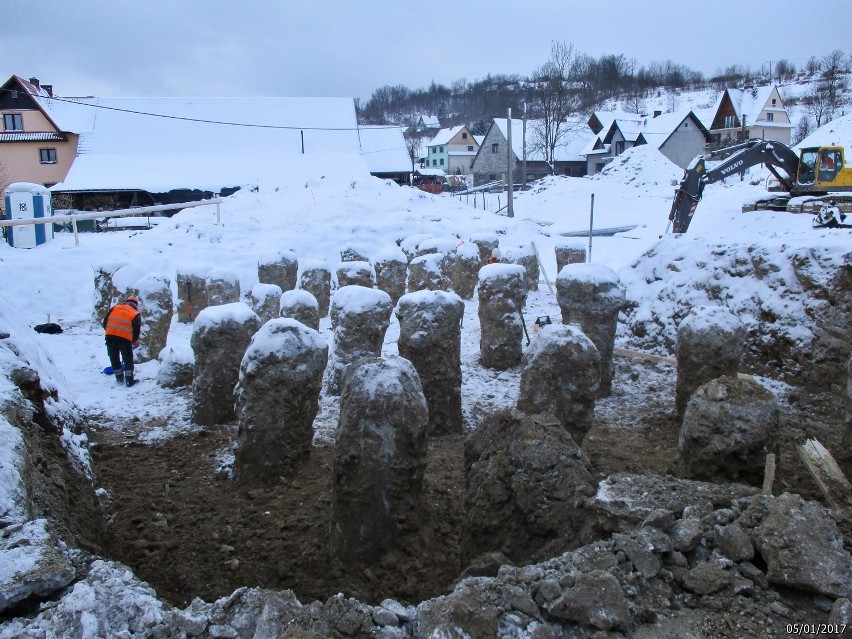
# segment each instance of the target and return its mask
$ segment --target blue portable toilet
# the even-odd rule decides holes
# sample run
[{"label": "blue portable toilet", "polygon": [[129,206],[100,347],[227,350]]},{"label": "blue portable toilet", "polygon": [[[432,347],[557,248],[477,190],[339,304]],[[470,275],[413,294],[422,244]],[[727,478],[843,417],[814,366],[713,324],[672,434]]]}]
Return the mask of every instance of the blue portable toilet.
[{"label": "blue portable toilet", "polygon": [[[49,217],[53,216],[51,194],[47,188],[39,184],[21,182],[8,185],[5,194],[5,219],[10,220],[20,220]],[[6,237],[10,246],[21,248],[32,248],[45,243],[53,238],[53,224],[27,224],[5,227]]]}]

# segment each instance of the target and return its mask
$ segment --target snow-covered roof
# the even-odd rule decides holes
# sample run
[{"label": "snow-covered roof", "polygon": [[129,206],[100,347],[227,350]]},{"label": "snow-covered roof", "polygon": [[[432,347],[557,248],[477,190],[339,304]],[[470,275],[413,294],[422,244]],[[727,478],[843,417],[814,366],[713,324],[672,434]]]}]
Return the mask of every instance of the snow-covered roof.
[{"label": "snow-covered roof", "polygon": [[440,123],[438,117],[433,115],[424,115],[419,117],[419,124],[425,127],[430,128],[440,128]]},{"label": "snow-covered roof", "polygon": [[398,173],[411,171],[411,161],[406,146],[402,128],[385,126],[360,126],[360,137],[362,154],[371,173]]},{"label": "snow-covered roof", "polygon": [[[555,161],[584,161],[581,151],[593,134],[584,123],[573,122],[568,125],[566,133],[555,151]],[[527,125],[527,161],[545,161],[545,155],[541,149],[541,145],[537,143],[538,132],[543,126],[543,120],[529,119]],[[524,147],[524,132],[522,119],[512,119],[512,147],[517,158],[522,160]],[[508,120],[504,118],[494,118],[493,123],[499,130],[505,139],[507,138],[508,130]]]},{"label": "snow-covered roof", "polygon": [[430,147],[432,146],[448,144],[451,139],[461,131],[466,128],[466,125],[460,125],[450,128],[444,128],[439,131],[428,145]]},{"label": "snow-covered roof", "polygon": [[63,131],[79,133],[78,154],[65,180],[56,190],[140,189],[156,192],[182,188],[195,188],[218,191],[222,188],[289,179],[291,167],[326,166],[328,171],[336,170],[331,164],[339,161],[349,168],[360,165],[358,173],[366,172],[358,131],[353,100],[349,98],[155,98],[53,98],[37,97],[38,101]]}]

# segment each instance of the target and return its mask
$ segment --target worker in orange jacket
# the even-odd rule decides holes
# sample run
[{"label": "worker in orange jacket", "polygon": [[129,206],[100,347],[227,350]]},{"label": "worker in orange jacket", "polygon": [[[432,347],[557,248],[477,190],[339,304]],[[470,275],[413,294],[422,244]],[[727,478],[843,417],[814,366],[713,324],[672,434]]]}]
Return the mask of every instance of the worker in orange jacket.
[{"label": "worker in orange jacket", "polygon": [[[129,387],[136,383],[134,375],[133,348],[139,345],[139,340],[141,328],[141,316],[138,310],[139,299],[131,294],[124,303],[113,306],[104,318],[103,322],[107,352],[117,383],[124,383]],[[123,372],[121,366],[122,361],[125,367]]]}]

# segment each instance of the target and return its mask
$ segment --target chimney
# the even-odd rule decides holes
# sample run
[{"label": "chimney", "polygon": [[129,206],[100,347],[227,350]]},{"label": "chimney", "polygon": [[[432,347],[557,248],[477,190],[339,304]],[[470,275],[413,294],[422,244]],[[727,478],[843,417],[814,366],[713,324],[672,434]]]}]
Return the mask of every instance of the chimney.
[{"label": "chimney", "polygon": [[49,97],[53,97],[53,87],[52,85],[44,84],[46,85],[42,85],[42,89],[47,93]]},{"label": "chimney", "polygon": [[34,85],[37,90],[40,88],[39,80],[35,77],[31,77],[29,80],[30,83]]},{"label": "chimney", "polygon": [[654,119],[662,114],[662,111],[658,110],[654,110],[653,115]]}]

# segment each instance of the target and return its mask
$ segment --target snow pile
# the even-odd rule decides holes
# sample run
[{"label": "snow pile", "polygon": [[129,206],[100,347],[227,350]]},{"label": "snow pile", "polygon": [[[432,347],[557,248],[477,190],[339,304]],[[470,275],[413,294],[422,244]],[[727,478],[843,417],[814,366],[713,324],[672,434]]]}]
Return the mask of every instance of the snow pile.
[{"label": "snow pile", "polygon": [[683,175],[683,170],[665,157],[655,148],[650,145],[641,145],[630,148],[615,158],[599,173],[591,177],[592,180],[616,180],[624,184],[638,188],[647,189],[662,186],[670,191],[672,186],[678,183]]}]

